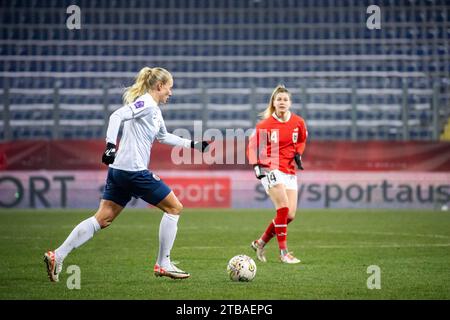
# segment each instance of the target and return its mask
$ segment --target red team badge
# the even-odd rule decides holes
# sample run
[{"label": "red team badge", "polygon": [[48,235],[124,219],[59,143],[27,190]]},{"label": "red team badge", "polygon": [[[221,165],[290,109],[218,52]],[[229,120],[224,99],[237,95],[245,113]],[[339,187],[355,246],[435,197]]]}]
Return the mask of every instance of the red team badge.
[{"label": "red team badge", "polygon": [[295,143],[297,143],[298,139],[298,128],[295,128],[293,133],[292,136],[292,141]]}]

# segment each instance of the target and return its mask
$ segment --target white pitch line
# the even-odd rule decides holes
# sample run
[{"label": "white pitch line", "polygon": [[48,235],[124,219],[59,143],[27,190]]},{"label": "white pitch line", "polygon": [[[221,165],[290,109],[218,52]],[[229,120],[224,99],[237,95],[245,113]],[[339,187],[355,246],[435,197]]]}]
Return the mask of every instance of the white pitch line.
[{"label": "white pitch line", "polygon": [[[443,247],[450,247],[450,243],[437,243],[433,244],[361,244],[339,245],[302,245],[297,247],[304,249],[315,248],[324,249],[338,249],[361,248],[410,248]],[[176,249],[185,249],[206,250],[210,250],[227,249],[231,246],[180,246]],[[249,248],[240,246],[238,249],[247,249]]]},{"label": "white pitch line", "polygon": [[395,236],[419,237],[441,238],[445,238],[446,239],[450,238],[450,236],[446,235],[434,234],[424,234],[406,233],[386,232],[382,232],[360,231],[351,231],[329,230],[304,230],[304,232],[321,233],[327,233],[348,234],[369,235]]},{"label": "white pitch line", "polygon": [[[336,234],[345,234],[368,235],[393,236],[412,237],[424,237],[433,238],[450,239],[450,235],[432,234],[426,234],[404,233],[389,232],[365,231],[349,231],[337,230],[305,229],[306,230],[296,231],[297,234],[305,233]],[[234,230],[235,228],[224,226],[213,226],[208,229],[221,230]],[[199,230],[205,228],[202,226],[187,226],[182,228],[182,230]],[[239,228],[240,231],[250,231],[254,229],[244,226]]]},{"label": "white pitch line", "polygon": [[357,245],[359,244],[343,245],[319,245],[305,246],[301,246],[301,248],[316,248],[333,249],[337,249],[360,248],[416,248],[439,247],[450,247],[450,243],[438,243],[434,244],[372,244],[365,244]]}]

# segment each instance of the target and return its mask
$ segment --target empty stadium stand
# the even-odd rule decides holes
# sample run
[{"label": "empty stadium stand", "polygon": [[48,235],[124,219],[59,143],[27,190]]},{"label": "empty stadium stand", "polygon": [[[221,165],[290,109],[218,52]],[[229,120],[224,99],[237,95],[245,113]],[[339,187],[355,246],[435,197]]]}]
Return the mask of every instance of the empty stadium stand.
[{"label": "empty stadium stand", "polygon": [[[50,0],[11,0],[0,4],[1,27],[0,32],[0,140],[39,139],[96,139],[104,137],[106,122],[110,113],[121,106],[121,95],[124,87],[131,85],[135,74],[144,66],[163,66],[175,76],[174,93],[169,105],[162,108],[168,129],[185,128],[192,130],[194,121],[203,120],[203,128],[252,128],[257,120],[257,113],[265,108],[273,88],[281,82],[293,92],[294,110],[306,119],[311,140],[439,140],[450,115],[450,7],[446,0],[392,0],[376,1],[381,10],[381,29],[367,29],[367,8],[373,1],[345,0],[224,0],[181,0],[151,1],[86,0],[82,1]],[[81,29],[69,30],[66,25],[66,7],[77,4],[81,11]]]}]

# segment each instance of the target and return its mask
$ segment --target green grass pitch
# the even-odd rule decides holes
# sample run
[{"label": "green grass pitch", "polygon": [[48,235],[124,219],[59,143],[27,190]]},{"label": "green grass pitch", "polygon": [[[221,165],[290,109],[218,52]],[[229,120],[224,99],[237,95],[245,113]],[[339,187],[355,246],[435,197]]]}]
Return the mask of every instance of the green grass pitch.
[{"label": "green grass pitch", "polygon": [[[0,210],[0,299],[124,299],[195,300],[216,299],[220,300],[341,299],[450,299],[450,213],[438,211],[374,210],[299,210],[296,220],[289,225],[288,245],[291,251],[303,261],[298,265],[286,265],[278,261],[276,240],[272,239],[267,248],[268,262],[264,264],[257,261],[249,246],[250,242],[259,236],[273,216],[273,210],[242,210],[186,209],[179,222],[178,234],[172,253],[172,259],[180,262],[179,267],[190,272],[192,276],[186,280],[175,280],[155,277],[152,272],[158,249],[158,232],[161,213],[156,210],[139,210],[125,209],[110,227],[96,234],[92,240],[73,252],[65,261],[59,283],[49,283],[42,258],[44,251],[59,246],[76,224],[94,213],[88,210]],[[226,272],[227,261],[236,254],[247,254],[255,259],[258,269],[254,282],[238,283],[230,281]],[[79,266],[81,273],[81,289],[69,289],[67,283],[70,276],[66,268],[71,265]],[[366,270],[371,264],[380,267],[380,289],[368,289],[367,283],[372,274]]]}]

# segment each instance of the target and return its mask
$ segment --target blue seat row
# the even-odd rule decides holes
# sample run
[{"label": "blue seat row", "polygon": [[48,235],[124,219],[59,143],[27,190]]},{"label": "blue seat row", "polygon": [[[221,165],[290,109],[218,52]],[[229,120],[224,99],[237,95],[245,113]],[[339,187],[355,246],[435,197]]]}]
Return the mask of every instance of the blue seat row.
[{"label": "blue seat row", "polygon": [[[365,10],[371,3],[367,2],[365,6],[355,2],[346,6],[344,0],[337,3],[328,0],[320,5],[320,1],[314,1],[310,3],[306,1],[286,1],[284,5],[278,1],[215,1],[191,0],[178,3],[171,1],[153,3],[149,1],[146,5],[136,1],[127,1],[125,5],[122,1],[110,1],[97,7],[92,5],[97,1],[77,1],[77,5],[83,9],[83,20],[87,23],[103,23],[117,24],[121,23],[182,24],[224,24],[249,23],[321,23],[325,22],[338,23],[359,22],[366,19]],[[5,23],[64,23],[67,16],[61,14],[61,9],[74,3],[63,1],[57,5],[43,1],[36,1],[33,6],[34,12],[24,10],[23,3],[14,1],[4,8],[10,10],[0,16]],[[410,22],[444,21],[446,18],[445,11],[439,10],[440,6],[445,5],[445,0],[435,0],[429,6],[427,2],[419,2],[412,8],[410,0],[406,5],[400,2],[389,4],[383,3],[383,20],[387,22],[393,21]],[[244,8],[246,15],[240,14]],[[400,7],[404,10],[395,10]],[[30,7],[29,3],[26,7]]]},{"label": "blue seat row", "polygon": [[[359,140],[398,140],[403,138],[403,134],[402,130],[393,130],[390,128],[369,128],[365,129],[358,129],[356,134]],[[335,129],[319,129],[309,128],[308,131],[310,139],[321,140],[350,140],[352,136],[351,130],[347,128],[341,129],[333,128]],[[433,133],[431,129],[427,128],[414,128],[409,131],[410,140],[428,140],[432,139]]]},{"label": "blue seat row", "polygon": [[[273,88],[282,82],[287,88],[300,88],[303,86],[311,88],[320,88],[324,87],[329,88],[350,88],[356,83],[358,88],[401,88],[404,81],[407,83],[408,88],[429,89],[433,81],[426,77],[403,78],[399,77],[341,77],[325,78],[303,77],[258,77],[246,76],[245,74],[238,77],[220,77],[216,76],[193,78],[185,78],[181,76],[175,76],[174,83],[174,90],[185,88],[249,88],[253,87],[262,88]],[[0,88],[5,87],[7,82],[10,88],[38,89],[45,88],[52,89],[56,86],[67,89],[72,89],[76,88],[85,89],[98,89],[106,86],[110,88],[123,88],[132,84],[134,78],[130,77],[125,77],[118,73],[116,77],[88,77],[79,76],[75,77],[48,77],[44,76],[40,77],[0,77]]]},{"label": "blue seat row", "polygon": [[45,44],[8,43],[0,46],[0,55],[15,56],[43,56],[47,55],[54,56],[137,56],[141,57],[150,56],[203,56],[207,57],[224,56],[290,56],[345,55],[423,55],[437,58],[447,55],[448,51],[445,42],[429,43],[423,43],[412,46],[408,44],[394,43],[385,43],[381,45],[376,42],[364,46],[352,43],[347,43],[344,39],[341,46],[334,43],[291,43],[291,42],[278,46],[271,42],[262,42],[252,45],[244,43],[238,45],[233,43],[209,44],[203,42],[190,44],[158,42],[150,45],[138,42],[132,42],[126,45],[118,46],[105,43],[78,45],[74,43]]},{"label": "blue seat row", "polygon": [[[269,61],[219,61],[190,61],[192,62],[183,61],[175,62],[163,60],[159,63],[172,72],[284,72],[346,72],[357,71],[361,72],[384,71],[411,72],[434,73],[432,72],[450,73],[450,63],[445,60],[427,61],[429,60],[409,61],[403,61],[399,60],[390,61],[378,60],[372,60],[360,61],[356,63],[353,61],[285,61],[281,59]],[[127,61],[85,61],[81,62],[67,61],[52,61],[47,61],[0,61],[0,70],[10,72],[128,72],[131,70],[139,70],[144,65],[144,61],[139,62]]]},{"label": "blue seat row", "polygon": [[[62,126],[58,133],[59,138],[68,139],[100,139],[104,138],[104,128],[100,126],[78,127],[67,127]],[[357,130],[357,136],[359,140],[381,140],[402,139],[403,135],[402,129],[395,129],[388,127],[364,128],[359,127]],[[319,140],[340,140],[344,139],[348,140],[352,138],[352,133],[351,129],[347,127],[335,128],[319,128],[310,126],[308,129],[310,139]],[[17,140],[30,139],[53,139],[54,132],[52,127],[39,127],[27,126],[25,127],[12,127],[12,138]],[[433,133],[431,127],[415,127],[409,129],[409,133],[410,139],[417,140],[428,140],[432,139]],[[0,138],[4,137],[3,128],[0,132]],[[226,130],[222,129],[224,135]]]},{"label": "blue seat row", "polygon": [[108,27],[104,25],[99,25],[74,31],[68,30],[64,24],[53,27],[45,27],[45,25],[36,25],[32,28],[23,27],[12,25],[3,27],[0,31],[0,40],[39,40],[43,41],[58,40],[87,41],[85,40],[130,41],[193,41],[232,40],[237,41],[256,40],[261,41],[280,40],[284,39],[294,41],[320,40],[373,39],[402,39],[425,40],[431,42],[436,39],[443,41],[449,37],[450,32],[443,24],[430,27],[422,27],[395,28],[384,31],[361,28],[356,29],[344,26],[334,26],[331,22],[327,27],[309,28],[297,28],[295,24],[281,25],[233,25],[229,27],[213,28],[209,26],[201,26],[197,28],[191,28],[181,25],[177,28],[168,28],[164,25],[151,28],[138,25],[136,27],[120,28],[115,25]]}]

